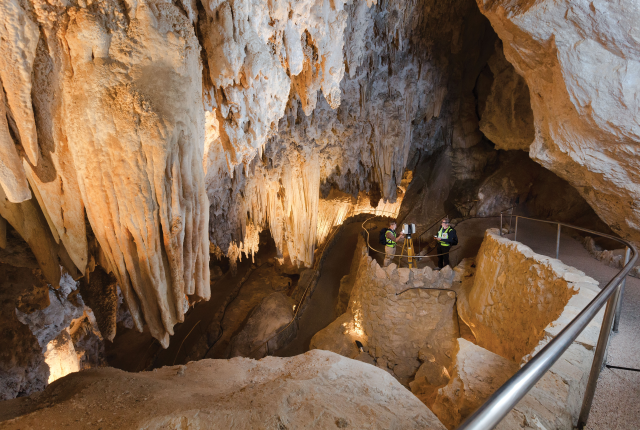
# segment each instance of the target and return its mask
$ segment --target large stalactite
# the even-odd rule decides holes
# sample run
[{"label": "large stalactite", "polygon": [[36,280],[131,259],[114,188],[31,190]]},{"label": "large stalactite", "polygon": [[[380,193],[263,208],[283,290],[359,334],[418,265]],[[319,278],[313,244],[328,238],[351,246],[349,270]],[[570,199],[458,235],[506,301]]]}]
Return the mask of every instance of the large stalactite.
[{"label": "large stalactite", "polygon": [[[528,149],[532,158],[571,182],[615,231],[634,238],[637,233],[635,144],[639,141],[635,96],[638,88],[630,74],[638,64],[632,30],[622,35],[602,11],[618,17],[624,9],[597,2],[591,7],[571,7],[576,2],[499,2],[451,1],[294,0],[125,1],[112,0],[56,2],[40,0],[0,0],[0,81],[0,214],[29,245],[48,283],[58,286],[61,266],[76,278],[90,277],[98,265],[116,277],[138,330],[146,325],[165,348],[176,323],[182,321],[189,304],[210,298],[209,251],[235,259],[257,252],[259,231],[269,229],[281,257],[300,267],[313,265],[316,247],[346,215],[359,211],[396,214],[412,170],[436,153],[450,158],[452,175],[461,180],[474,180],[491,157],[487,136],[503,149]],[[610,80],[581,59],[594,62],[599,52],[611,60]],[[629,28],[637,10],[631,7],[620,21]],[[481,72],[494,77],[480,95]],[[487,19],[504,44],[504,56]]]}]

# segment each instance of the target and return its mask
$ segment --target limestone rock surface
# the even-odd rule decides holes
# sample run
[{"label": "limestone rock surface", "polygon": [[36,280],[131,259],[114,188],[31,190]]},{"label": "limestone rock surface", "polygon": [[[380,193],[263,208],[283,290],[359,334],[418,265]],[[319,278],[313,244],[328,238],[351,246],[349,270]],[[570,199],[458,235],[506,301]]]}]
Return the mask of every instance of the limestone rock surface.
[{"label": "limestone rock surface", "polygon": [[388,374],[378,368],[325,351],[315,350],[292,358],[267,357],[259,361],[242,358],[227,360],[203,360],[183,366],[166,367],[153,372],[129,373],[114,369],[95,369],[71,375],[54,383],[41,395],[28,399],[18,399],[0,403],[0,428],[9,429],[37,426],[44,422],[51,428],[93,428],[96,424],[104,429],[143,428],[151,429],[182,426],[213,429],[330,428],[360,428],[445,429],[432,412]]},{"label": "limestone rock surface", "polygon": [[422,361],[428,357],[441,365],[448,366],[455,340],[459,335],[456,310],[456,294],[451,288],[454,273],[450,270],[434,271],[428,267],[418,270],[399,268],[394,263],[383,269],[367,254],[365,243],[360,243],[361,249],[356,249],[355,256],[360,258],[355,283],[351,292],[347,311],[327,327],[315,334],[311,341],[310,347],[330,350],[354,358],[359,354],[354,341],[359,340],[367,349],[369,355],[393,371],[394,376],[406,386],[412,381]]},{"label": "limestone rock surface", "polygon": [[476,0],[481,12],[488,18],[504,45],[504,55],[528,84],[535,128],[535,138],[529,149],[532,158],[573,185],[609,226],[617,233],[639,241],[640,214],[634,203],[638,198],[638,159],[634,151],[640,141],[640,124],[638,117],[640,83],[636,77],[640,59],[638,46],[640,10],[634,0],[615,2],[602,1],[586,2],[571,0],[550,0],[538,1]]},{"label": "limestone rock surface", "polygon": [[[451,378],[445,387],[439,390],[432,409],[449,428],[453,428],[464,419],[506,380],[505,374],[514,372],[528,361],[571,322],[599,292],[597,282],[583,273],[554,259],[533,253],[529,247],[499,236],[496,229],[488,229],[475,265],[466,264],[460,278],[462,282],[459,291],[458,309],[460,317],[469,327],[477,340],[477,346],[458,338],[459,350],[449,374],[458,376]],[[566,429],[576,426],[604,313],[604,308],[589,324],[545,375],[496,428],[500,429],[529,428]],[[560,307],[554,308],[544,301],[549,291],[555,291],[556,297],[562,297],[562,289],[568,291],[568,300],[560,302]],[[525,266],[521,266],[522,259],[530,260]],[[483,370],[479,363],[488,363]],[[534,273],[527,272],[524,267],[529,267]],[[520,283],[525,279],[529,288]],[[467,355],[475,358],[465,361]],[[493,385],[494,380],[503,382]]]},{"label": "limestone rock surface", "polygon": [[518,149],[528,151],[530,146],[533,142],[535,135],[529,89],[525,81],[505,58],[503,53],[501,41],[497,41],[495,51],[487,64],[493,76],[493,80],[490,92],[484,102],[484,108],[480,114],[480,131],[491,141],[496,145],[496,149],[505,149],[509,150]]},{"label": "limestone rock surface", "polygon": [[436,398],[431,409],[445,426],[449,429],[455,429],[462,421],[473,413],[492,394],[519,370],[519,366],[515,363],[461,338],[457,340],[458,348],[454,361],[453,370],[449,383],[438,391]]},{"label": "limestone rock surface", "polygon": [[510,360],[518,362],[533,350],[543,338],[545,327],[560,317],[572,297],[577,294],[582,283],[597,287],[597,282],[583,273],[554,259],[534,253],[530,248],[520,243],[501,237],[496,229],[488,229],[476,260],[477,269],[472,277],[466,278],[463,284],[464,293],[458,303],[459,315],[471,329],[477,340],[479,345]]}]

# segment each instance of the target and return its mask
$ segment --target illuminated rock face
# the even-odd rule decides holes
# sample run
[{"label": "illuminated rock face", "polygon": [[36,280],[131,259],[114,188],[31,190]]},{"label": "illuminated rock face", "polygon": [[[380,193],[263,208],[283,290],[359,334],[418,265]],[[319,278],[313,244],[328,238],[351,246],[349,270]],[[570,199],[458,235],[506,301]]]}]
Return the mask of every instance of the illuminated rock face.
[{"label": "illuminated rock face", "polygon": [[[0,76],[6,93],[10,116],[17,126],[10,147],[23,149],[26,156],[20,164],[3,157],[1,182],[8,200],[2,214],[20,232],[19,220],[6,215],[17,211],[12,205],[29,197],[28,188],[10,185],[23,184],[22,175],[27,177],[52,237],[48,247],[55,257],[38,259],[51,270],[59,268],[56,253],[67,255],[66,270],[90,273],[98,263],[116,276],[138,329],[146,322],[154,336],[166,347],[173,325],[183,319],[185,300],[209,299],[210,293],[208,270],[209,252],[207,234],[209,213],[203,173],[204,112],[202,100],[200,45],[190,21],[174,5],[150,1],[127,5],[106,1],[101,9],[6,2],[2,5],[4,41]],[[98,244],[88,243],[85,213]],[[60,274],[50,273],[46,278],[57,286]]]},{"label": "illuminated rock face", "polygon": [[[372,366],[345,358],[331,352],[315,350],[292,358],[268,357],[259,361],[243,358],[227,360],[202,360],[181,366],[165,367],[152,372],[128,373],[114,369],[97,369],[68,376],[57,383],[55,393],[45,391],[40,398],[48,400],[22,399],[0,403],[0,418],[11,419],[6,428],[37,427],[46,421],[52,429],[76,426],[80,416],[76,411],[82,410],[82,419],[88,422],[107,422],[115,428],[133,427],[154,429],[179,427],[216,429],[295,428],[309,427],[312,416],[314,428],[388,428],[445,430],[430,410],[388,374]],[[100,409],[89,406],[97,403],[101,404]]]},{"label": "illuminated rock face", "polygon": [[510,360],[518,362],[530,354],[549,332],[558,333],[551,323],[559,319],[563,313],[574,307],[575,300],[582,304],[583,298],[592,297],[599,283],[577,269],[565,265],[561,261],[535,253],[528,247],[500,236],[497,229],[488,229],[476,258],[477,270],[472,270],[473,276],[465,279],[464,290],[458,304],[459,317],[469,326],[479,345]]},{"label": "illuminated rock face", "polygon": [[[469,171],[481,172],[487,163],[487,137],[504,149],[528,149],[534,159],[569,181],[616,231],[633,237],[639,220],[632,202],[638,200],[632,147],[639,141],[635,79],[627,79],[637,62],[634,36],[637,8],[597,3],[573,7],[573,3],[480,2],[480,11],[471,0],[406,2],[362,0],[186,1],[174,4],[153,0],[121,3],[115,0],[77,3],[5,0],[0,5],[0,84],[0,213],[28,243],[50,285],[60,284],[60,264],[76,277],[93,273],[97,264],[116,277],[138,330],[146,323],[154,337],[166,347],[175,324],[182,321],[189,304],[209,298],[209,251],[234,260],[257,251],[259,232],[268,227],[282,259],[299,266],[312,266],[316,248],[347,215],[363,211],[396,215],[408,172],[439,149],[450,148],[452,174],[459,180],[476,179]],[[487,64],[495,78],[485,97],[484,109],[478,109],[474,92],[479,73]],[[496,37],[482,11],[503,40],[504,58],[494,48]]]},{"label": "illuminated rock face", "polygon": [[[599,292],[597,281],[558,260],[534,253],[529,247],[499,236],[497,229],[488,229],[477,258],[465,264],[458,293],[457,309],[459,317],[473,331],[474,343],[458,338],[446,381],[426,403],[448,429],[454,429],[469,416],[510,377],[545,346],[577,316]],[[536,385],[498,425],[497,429],[531,428],[531,422],[542,428],[560,430],[576,426],[604,314],[603,308]]]},{"label": "illuminated rock face", "polygon": [[459,332],[455,307],[456,293],[451,289],[454,273],[449,267],[441,271],[434,271],[428,267],[420,270],[398,269],[394,263],[384,269],[373,259],[369,257],[363,240],[359,239],[356,255],[360,257],[352,263],[357,266],[357,277],[350,295],[348,309],[344,314],[314,336],[310,343],[310,348],[325,349],[354,358],[360,353],[355,346],[356,339],[361,342],[379,367],[384,367],[406,386],[412,381],[422,361],[428,361],[439,370],[449,367],[451,352]]},{"label": "illuminated rock face", "polygon": [[[187,305],[210,297],[208,267],[209,251],[235,259],[257,251],[259,232],[268,227],[282,257],[299,266],[313,265],[315,248],[346,215],[364,211],[396,215],[406,173],[420,156],[450,143],[449,129],[473,117],[470,103],[458,104],[460,93],[471,94],[476,73],[488,59],[483,36],[494,39],[487,22],[471,1],[457,0],[450,6],[429,0],[398,2],[312,0],[183,2],[179,5],[159,1],[79,3],[5,0],[1,5],[0,108],[0,213],[30,245],[48,282],[57,287],[61,277],[60,264],[74,277],[91,276],[97,265],[116,277],[138,330],[145,324],[165,348],[175,324],[183,320]],[[106,338],[113,338],[112,327],[105,330]],[[471,134],[479,137],[476,123]]]},{"label": "illuminated rock face", "polygon": [[[493,46],[492,31],[472,3],[459,1],[447,5],[426,0],[415,2],[381,2],[373,5],[365,2],[318,2],[310,10],[310,17],[300,20],[292,8],[292,25],[302,28],[319,19],[333,23],[334,9],[347,12],[341,39],[335,39],[332,46],[341,47],[346,70],[339,86],[339,106],[326,92],[327,67],[317,67],[313,61],[333,61],[333,57],[323,53],[329,46],[310,29],[301,39],[304,60],[301,73],[295,75],[296,68],[283,66],[292,82],[287,104],[279,114],[267,139],[257,140],[250,136],[238,141],[240,134],[224,132],[238,121],[246,121],[248,111],[241,109],[237,113],[219,102],[221,93],[216,88],[212,106],[215,112],[208,113],[205,164],[207,190],[211,204],[210,240],[220,252],[234,256],[242,252],[255,253],[256,231],[268,227],[282,255],[305,266],[310,264],[315,243],[321,243],[331,226],[344,218],[335,206],[347,207],[345,193],[356,197],[361,191],[369,192],[373,205],[398,202],[406,168],[413,168],[420,157],[451,143],[450,128],[460,120],[458,97],[463,92],[471,96],[477,71],[484,65]],[[288,42],[286,28],[283,38],[272,38],[272,51],[284,58]],[[279,8],[263,5],[264,14],[269,14],[274,29],[282,28],[280,15],[273,15]],[[237,156],[233,162],[229,148],[239,154],[241,143],[251,157]],[[243,90],[241,73],[240,85],[235,84],[234,91],[252,92],[251,85]],[[281,63],[264,60],[274,71]],[[363,208],[359,200],[355,211]],[[253,106],[256,111],[265,107]]]},{"label": "illuminated rock face", "polygon": [[615,232],[639,241],[640,214],[635,203],[639,198],[638,158],[635,149],[640,141],[640,124],[638,116],[640,84],[637,78],[640,56],[638,47],[640,10],[634,0],[611,3],[607,1],[579,2],[571,0],[555,1],[501,1],[477,0],[478,5],[504,43],[504,55],[528,84],[535,125],[535,139],[529,149],[532,158],[571,183]]}]

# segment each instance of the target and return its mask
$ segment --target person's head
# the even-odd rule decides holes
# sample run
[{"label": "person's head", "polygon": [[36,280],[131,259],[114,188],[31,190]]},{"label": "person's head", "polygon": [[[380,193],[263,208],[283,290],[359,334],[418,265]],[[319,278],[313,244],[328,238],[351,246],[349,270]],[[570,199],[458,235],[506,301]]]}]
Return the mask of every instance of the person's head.
[{"label": "person's head", "polygon": [[449,227],[450,223],[450,221],[448,217],[446,217],[442,219],[442,227],[446,228]]},{"label": "person's head", "polygon": [[397,226],[397,224],[395,220],[393,221],[391,221],[389,225],[389,228],[393,230],[396,230]]}]

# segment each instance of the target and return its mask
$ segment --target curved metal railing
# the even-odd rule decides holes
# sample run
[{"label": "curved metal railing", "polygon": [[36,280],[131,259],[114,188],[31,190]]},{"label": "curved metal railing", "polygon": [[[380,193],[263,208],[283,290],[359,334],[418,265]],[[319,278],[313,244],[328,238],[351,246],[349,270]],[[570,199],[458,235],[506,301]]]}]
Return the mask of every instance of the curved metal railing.
[{"label": "curved metal railing", "polygon": [[[366,243],[368,248],[372,251],[379,254],[383,255],[388,256],[385,252],[377,250],[370,245],[370,235],[368,230],[365,225],[366,224],[373,219],[380,217],[383,217],[383,215],[375,215],[365,220],[362,224],[362,228],[366,235]],[[437,257],[443,255],[451,254],[460,250],[461,248],[458,246],[452,246],[448,252],[439,254],[416,255],[410,257],[418,259]],[[406,255],[402,254],[390,254],[394,258],[399,257],[400,261],[404,258],[410,258]],[[433,224],[420,234],[418,237],[421,237],[437,224],[440,220]]]},{"label": "curved metal railing", "polygon": [[[515,233],[514,241],[517,237],[517,228],[519,219],[558,225],[556,255],[559,255],[560,232],[562,227],[574,229],[614,240],[626,246],[625,265],[617,274],[583,310],[552,340],[513,376],[500,387],[479,409],[459,426],[457,430],[484,430],[493,429],[534,386],[562,355],[606,303],[606,308],[587,386],[583,399],[582,407],[578,422],[578,428],[582,429],[587,422],[600,371],[606,361],[606,350],[617,306],[621,299],[621,291],[626,277],[638,259],[638,253],[634,245],[623,239],[591,230],[563,223],[516,216]],[[634,255],[629,259],[631,251]]]}]

